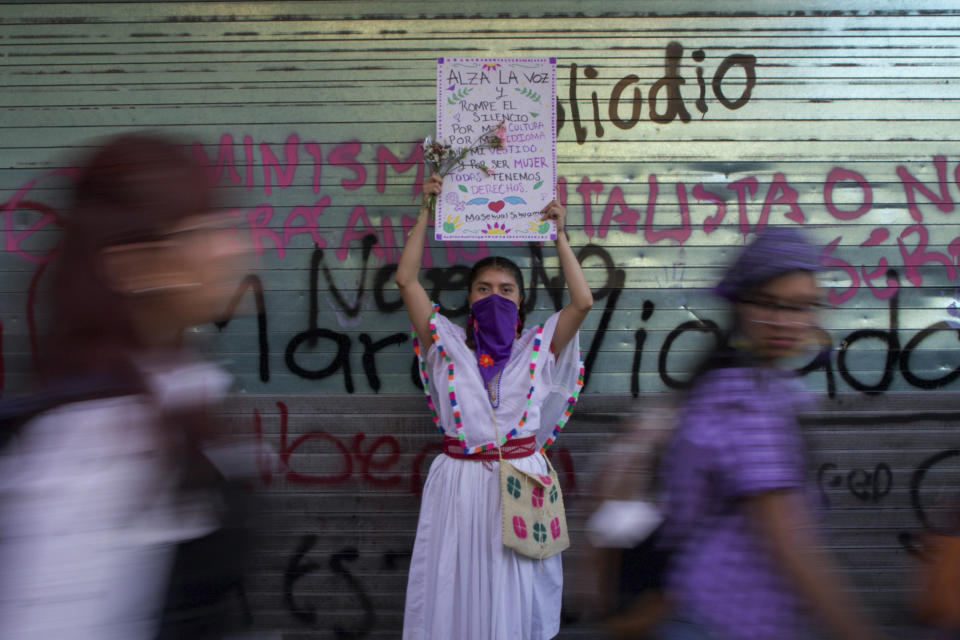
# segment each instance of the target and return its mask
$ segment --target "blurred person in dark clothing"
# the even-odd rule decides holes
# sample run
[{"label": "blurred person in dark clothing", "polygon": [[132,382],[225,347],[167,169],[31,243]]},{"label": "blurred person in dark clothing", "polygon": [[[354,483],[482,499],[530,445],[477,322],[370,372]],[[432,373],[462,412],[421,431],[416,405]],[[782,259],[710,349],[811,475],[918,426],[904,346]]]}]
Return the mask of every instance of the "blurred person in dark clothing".
[{"label": "blurred person in dark clothing", "polygon": [[662,467],[667,511],[661,538],[672,548],[665,589],[675,611],[654,636],[662,640],[797,640],[816,637],[815,623],[819,621],[832,637],[845,640],[866,640],[876,637],[843,585],[839,585],[817,534],[812,503],[807,492],[805,450],[795,415],[809,401],[792,372],[776,367],[779,360],[798,354],[815,333],[815,312],[821,300],[814,274],[818,269],[819,251],[792,228],[769,228],[748,245],[715,290],[734,305],[733,330],[695,374]]},{"label": "blurred person in dark clothing", "polygon": [[97,148],[79,170],[52,285],[52,328],[41,370],[53,405],[25,424],[0,453],[0,637],[7,639],[59,639],[135,640],[155,638],[161,631],[161,612],[175,597],[169,585],[177,551],[186,542],[207,538],[224,527],[223,473],[207,450],[220,450],[220,465],[228,458],[209,410],[227,391],[229,376],[179,346],[184,329],[217,319],[232,292],[241,249],[235,234],[224,226],[223,215],[214,211],[203,173],[179,145],[152,135],[127,133]]}]

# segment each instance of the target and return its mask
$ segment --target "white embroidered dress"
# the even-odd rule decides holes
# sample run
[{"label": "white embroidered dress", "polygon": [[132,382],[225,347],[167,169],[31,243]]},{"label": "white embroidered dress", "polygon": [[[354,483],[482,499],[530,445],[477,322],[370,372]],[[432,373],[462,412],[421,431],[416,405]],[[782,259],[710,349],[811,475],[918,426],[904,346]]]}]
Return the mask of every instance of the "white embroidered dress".
[{"label": "white embroidered dress", "polygon": [[[548,640],[559,632],[563,569],[559,554],[540,562],[520,555],[502,545],[499,463],[448,457],[441,453],[433,462],[426,480],[407,586],[403,634],[404,640]],[[467,454],[496,446],[492,411],[496,412],[498,439],[535,436],[539,453],[509,461],[520,469],[543,474],[548,471],[542,453],[554,440],[570,415],[584,380],[578,333],[555,359],[549,350],[559,313],[551,316],[542,326],[526,329],[514,343],[509,360],[500,377],[498,408],[494,409],[479,372],[476,356],[465,344],[465,331],[435,310],[430,322],[433,342],[425,352],[417,345],[422,375],[435,421],[444,434],[459,439]]]}]

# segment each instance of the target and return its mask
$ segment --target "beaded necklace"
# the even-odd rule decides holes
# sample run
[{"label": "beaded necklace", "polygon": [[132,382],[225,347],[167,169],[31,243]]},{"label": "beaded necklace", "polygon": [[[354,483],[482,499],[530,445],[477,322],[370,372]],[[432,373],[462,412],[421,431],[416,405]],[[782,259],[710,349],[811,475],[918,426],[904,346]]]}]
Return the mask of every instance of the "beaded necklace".
[{"label": "beaded necklace", "polygon": [[[514,437],[525,424],[535,388],[534,382],[544,325],[542,323],[537,327],[528,370],[530,386],[526,395],[526,405],[516,427],[503,436],[493,441],[470,448],[465,443],[466,437],[463,431],[462,420],[456,395],[455,374],[454,362],[441,343],[436,327],[436,316],[439,310],[439,305],[435,303],[429,322],[431,337],[447,367],[447,391],[453,415],[457,437],[463,447],[463,452],[468,455],[494,449]],[[430,394],[429,385],[430,378],[425,359],[426,354],[422,349],[415,331],[412,330],[414,350],[418,357],[420,375],[432,419],[440,432],[444,432],[436,407]],[[576,388],[570,397],[563,415],[556,425],[551,435],[540,449],[541,454],[554,442],[568,421],[583,385],[584,369],[581,355],[578,351],[579,370]],[[499,401],[499,376],[497,397]]]}]

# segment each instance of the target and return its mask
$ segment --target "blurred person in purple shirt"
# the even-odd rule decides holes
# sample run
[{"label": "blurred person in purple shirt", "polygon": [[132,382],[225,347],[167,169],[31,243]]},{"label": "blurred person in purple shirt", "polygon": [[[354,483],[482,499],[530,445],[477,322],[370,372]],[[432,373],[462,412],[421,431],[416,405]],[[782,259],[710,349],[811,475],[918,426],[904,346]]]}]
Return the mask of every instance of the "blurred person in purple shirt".
[{"label": "blurred person in purple shirt", "polygon": [[215,425],[206,412],[226,391],[230,378],[218,368],[197,359],[179,345],[184,329],[218,319],[233,291],[241,246],[212,205],[204,174],[183,149],[169,140],[146,134],[124,134],[93,150],[78,172],[51,287],[52,324],[43,358],[44,392],[53,400],[65,388],[69,402],[57,402],[21,427],[0,454],[0,639],[149,640],[158,635],[177,549],[187,541],[211,535],[221,527],[221,508],[210,481],[196,477],[198,468],[185,460],[212,440]]},{"label": "blurred person in purple shirt", "polygon": [[662,536],[673,551],[667,573],[667,593],[676,613],[658,629],[657,640],[798,640],[816,637],[818,622],[837,639],[865,640],[877,637],[834,574],[817,535],[811,502],[807,496],[804,446],[795,416],[809,398],[791,372],[776,367],[779,360],[798,353],[813,337],[820,296],[814,274],[818,267],[818,252],[796,230],[770,227],[748,245],[715,290],[733,304],[733,329],[695,373],[662,467],[667,514]]}]

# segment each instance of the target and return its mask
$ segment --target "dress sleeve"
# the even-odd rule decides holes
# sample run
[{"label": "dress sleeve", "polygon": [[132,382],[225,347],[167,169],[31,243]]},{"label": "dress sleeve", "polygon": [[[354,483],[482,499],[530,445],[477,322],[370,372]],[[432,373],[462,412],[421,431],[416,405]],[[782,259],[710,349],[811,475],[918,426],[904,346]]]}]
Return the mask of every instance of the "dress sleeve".
[{"label": "dress sleeve", "polygon": [[433,302],[433,311],[429,321],[429,325],[432,339],[431,343],[425,347],[420,345],[416,333],[413,331],[414,349],[422,365],[433,367],[443,358],[443,352],[456,341],[465,342],[465,332],[463,328],[450,321],[447,317],[439,312],[439,305]]},{"label": "dress sleeve", "polygon": [[418,370],[432,419],[439,431],[444,432],[441,420],[441,413],[449,420],[446,409],[447,403],[441,402],[441,390],[445,389],[447,376],[445,359],[448,355],[448,348],[457,348],[459,343],[464,343],[464,330],[439,313],[439,306],[435,302],[429,321],[431,337],[431,345],[421,345],[415,332],[413,332],[413,344],[418,363]]},{"label": "dress sleeve", "polygon": [[790,409],[789,390],[768,388],[757,371],[746,371],[742,374],[731,371],[722,372],[713,375],[726,376],[727,380],[717,380],[708,391],[716,401],[710,415],[722,430],[722,436],[717,438],[715,463],[722,483],[722,491],[730,498],[744,497],[770,491],[803,488],[803,447],[795,417]]},{"label": "dress sleeve", "polygon": [[542,347],[538,373],[537,392],[540,409],[540,426],[536,435],[537,442],[542,451],[546,450],[556,439],[568,420],[578,399],[583,383],[584,370],[580,349],[578,331],[558,355],[551,353],[550,347],[559,316],[557,311],[545,322],[541,340]]}]

